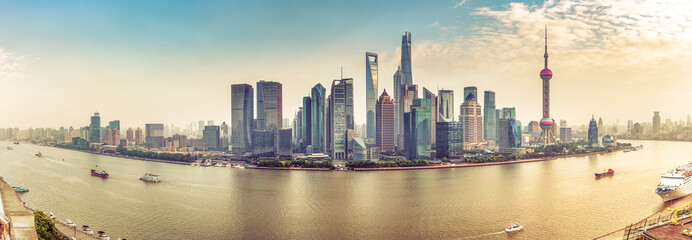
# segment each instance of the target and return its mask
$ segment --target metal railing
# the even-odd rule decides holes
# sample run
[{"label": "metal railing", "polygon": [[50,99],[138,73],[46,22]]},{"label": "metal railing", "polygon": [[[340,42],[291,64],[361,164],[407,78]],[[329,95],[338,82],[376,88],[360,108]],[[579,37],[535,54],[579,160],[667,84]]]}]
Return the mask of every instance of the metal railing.
[{"label": "metal railing", "polygon": [[[668,213],[663,213],[649,217],[625,227],[622,240],[641,239],[650,239],[643,236],[645,231],[651,229],[669,224],[675,212]],[[678,211],[678,221],[692,217],[692,206],[679,210]]]}]

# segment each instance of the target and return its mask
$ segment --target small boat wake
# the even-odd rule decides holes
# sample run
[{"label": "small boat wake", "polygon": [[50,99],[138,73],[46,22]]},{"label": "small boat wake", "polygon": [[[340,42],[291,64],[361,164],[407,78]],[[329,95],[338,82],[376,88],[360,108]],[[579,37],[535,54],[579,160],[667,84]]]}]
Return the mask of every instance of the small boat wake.
[{"label": "small boat wake", "polygon": [[475,239],[480,239],[495,235],[497,235],[505,233],[504,231],[498,231],[500,232],[496,232],[483,234],[472,236],[465,237],[461,238],[459,238],[460,240]]}]

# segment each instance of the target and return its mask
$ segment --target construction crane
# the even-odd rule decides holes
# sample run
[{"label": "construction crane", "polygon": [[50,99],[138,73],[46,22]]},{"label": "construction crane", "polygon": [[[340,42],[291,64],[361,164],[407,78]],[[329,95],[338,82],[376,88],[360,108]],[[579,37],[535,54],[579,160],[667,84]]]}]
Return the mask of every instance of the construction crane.
[{"label": "construction crane", "polygon": [[692,203],[689,203],[689,204],[682,206],[674,208],[666,208],[665,212],[673,212],[673,215],[671,219],[671,224],[673,225],[677,225],[681,224],[677,221],[678,214],[678,211],[682,209],[686,208],[692,205]]}]

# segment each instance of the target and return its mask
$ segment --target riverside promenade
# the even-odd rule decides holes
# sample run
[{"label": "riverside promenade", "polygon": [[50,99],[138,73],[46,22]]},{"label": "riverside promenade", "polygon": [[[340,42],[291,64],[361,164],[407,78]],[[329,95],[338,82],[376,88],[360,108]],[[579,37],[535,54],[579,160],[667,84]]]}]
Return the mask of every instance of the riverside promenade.
[{"label": "riverside promenade", "polygon": [[38,238],[35,227],[33,212],[26,208],[18,195],[11,186],[0,176],[0,239],[13,239],[34,240],[38,240]]}]

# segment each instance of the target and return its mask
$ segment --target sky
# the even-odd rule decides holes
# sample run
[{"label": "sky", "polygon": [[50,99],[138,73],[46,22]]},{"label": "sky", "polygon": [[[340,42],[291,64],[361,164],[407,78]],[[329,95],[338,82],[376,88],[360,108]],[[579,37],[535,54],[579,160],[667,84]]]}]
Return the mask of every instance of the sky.
[{"label": "sky", "polygon": [[356,124],[365,123],[365,52],[379,53],[379,94],[384,89],[391,94],[393,75],[400,61],[401,36],[407,31],[412,32],[412,72],[414,84],[433,90],[450,89],[455,91],[455,111],[457,115],[464,86],[477,86],[479,91],[495,90],[497,107],[515,107],[517,118],[525,124],[541,118],[541,83],[539,72],[543,68],[544,26],[548,26],[549,67],[555,75],[551,81],[551,117],[574,125],[587,124],[593,114],[607,123],[650,122],[654,111],[660,111],[663,119],[684,120],[692,111],[692,66],[692,3],[686,0],[612,1],[579,0],[518,2],[494,0],[388,1],[0,1],[0,127],[34,127],[87,126],[91,115],[98,110],[103,122],[119,119],[122,127],[142,127],[146,123],[162,123],[180,126],[200,120],[230,121],[230,85],[242,83],[254,85],[259,79],[283,83],[283,117],[291,120],[312,86],[320,82],[329,89],[333,79],[339,79],[342,67],[344,77],[354,79]]}]

